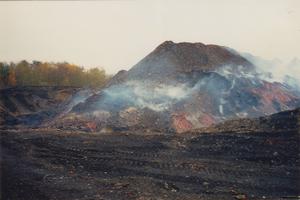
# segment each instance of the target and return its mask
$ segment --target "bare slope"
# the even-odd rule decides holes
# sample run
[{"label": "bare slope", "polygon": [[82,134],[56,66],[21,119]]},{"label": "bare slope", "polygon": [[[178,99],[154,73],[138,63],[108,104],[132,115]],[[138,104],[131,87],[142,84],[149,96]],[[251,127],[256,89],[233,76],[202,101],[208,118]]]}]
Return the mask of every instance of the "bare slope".
[{"label": "bare slope", "polygon": [[[72,132],[55,130],[26,130],[0,131],[1,141],[2,191],[1,190],[2,199],[20,200],[51,199],[67,200],[72,199],[85,200],[90,199],[125,200],[148,199],[180,200],[197,199],[201,200],[222,199],[228,200],[237,199],[267,199],[271,200],[288,199],[297,199],[300,194],[299,188],[300,172],[300,150],[299,146],[300,142],[299,132],[294,122],[299,120],[299,111],[292,111],[265,118],[269,123],[253,132],[233,131],[229,133],[223,130],[206,134],[199,132],[195,135],[172,135],[148,133],[139,131],[135,132],[103,134],[104,133],[89,134],[73,131]],[[229,124],[229,126],[239,130],[243,130],[243,124]],[[287,121],[287,118],[290,123],[281,124],[276,131],[272,127]]]},{"label": "bare slope", "polygon": [[99,130],[106,129],[124,130],[143,129],[183,132],[209,126],[229,119],[262,116],[294,108],[300,106],[300,93],[290,86],[276,82],[269,82],[263,79],[253,64],[233,50],[226,47],[215,45],[207,45],[200,43],[175,43],[168,41],[163,43],[128,71],[121,71],[109,82],[106,88],[74,107],[66,117],[59,121],[59,127],[72,128],[72,120],[75,118],[81,129]]}]

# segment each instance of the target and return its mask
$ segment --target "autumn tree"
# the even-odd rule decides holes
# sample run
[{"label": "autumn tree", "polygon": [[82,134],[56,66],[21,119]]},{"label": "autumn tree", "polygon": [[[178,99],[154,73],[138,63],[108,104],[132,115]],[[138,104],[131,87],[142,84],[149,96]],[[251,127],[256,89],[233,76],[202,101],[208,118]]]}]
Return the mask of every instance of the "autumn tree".
[{"label": "autumn tree", "polygon": [[28,85],[33,85],[34,78],[35,79],[39,77],[33,77],[32,70],[30,64],[26,61],[24,60],[18,63],[17,63],[15,67],[9,67],[11,68],[15,68],[15,74],[17,82],[17,85],[23,86]]},{"label": "autumn tree", "polygon": [[54,63],[35,61],[31,63],[24,60],[18,63],[12,63],[8,64],[6,63],[0,63],[0,87],[4,87],[17,85],[22,86],[64,86],[87,87],[103,87],[109,77],[102,68],[92,68],[87,70],[83,67],[72,64],[66,62]]},{"label": "autumn tree", "polygon": [[5,86],[6,85],[8,85],[8,81],[9,69],[9,65],[6,63],[4,63],[0,62],[0,86],[1,88]]},{"label": "autumn tree", "polygon": [[101,87],[105,84],[106,80],[106,75],[104,70],[100,70],[99,68],[92,68],[87,71],[87,85],[91,87]]}]

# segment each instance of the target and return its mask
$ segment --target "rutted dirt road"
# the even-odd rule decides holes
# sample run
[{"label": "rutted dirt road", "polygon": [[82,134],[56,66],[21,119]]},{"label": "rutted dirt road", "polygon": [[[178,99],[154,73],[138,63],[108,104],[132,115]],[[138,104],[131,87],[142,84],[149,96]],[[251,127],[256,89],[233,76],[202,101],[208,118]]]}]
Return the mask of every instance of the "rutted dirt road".
[{"label": "rutted dirt road", "polygon": [[56,130],[37,130],[15,131],[1,130],[2,163],[2,199],[90,199],[181,199],[297,199],[300,194],[300,164],[299,133],[295,131],[288,131],[273,133],[220,133],[189,136],[143,135],[114,133],[107,135],[60,131]]}]

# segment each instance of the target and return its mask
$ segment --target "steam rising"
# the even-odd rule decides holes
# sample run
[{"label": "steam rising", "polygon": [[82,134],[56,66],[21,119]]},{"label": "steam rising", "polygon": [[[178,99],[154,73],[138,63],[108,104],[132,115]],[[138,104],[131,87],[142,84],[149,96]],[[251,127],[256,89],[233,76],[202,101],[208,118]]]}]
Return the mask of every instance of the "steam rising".
[{"label": "steam rising", "polygon": [[166,110],[176,101],[180,100],[184,98],[189,94],[189,90],[184,84],[170,85],[160,84],[156,84],[151,82],[133,81],[129,81],[121,85],[116,85],[111,87],[104,90],[105,100],[106,104],[108,101],[112,103],[117,103],[118,105],[123,104],[129,104],[126,106],[135,106],[141,108],[148,108],[157,112]]},{"label": "steam rising", "polygon": [[[175,124],[179,129],[183,126],[188,129],[206,126],[228,119],[236,117],[255,117],[291,108],[300,104],[297,99],[300,95],[300,61],[296,59],[288,65],[281,65],[280,61],[277,63],[268,62],[250,55],[243,56],[253,63],[255,67],[251,66],[224,65],[213,71],[204,71],[187,74],[170,79],[164,81],[165,73],[154,73],[154,76],[145,75],[144,70],[148,69],[149,65],[136,69],[131,76],[124,82],[113,84],[89,98],[85,94],[83,99],[81,94],[73,98],[74,102],[84,102],[82,108],[79,106],[71,110],[77,112],[85,116],[88,116],[103,124],[108,123],[119,123],[123,126],[140,124],[143,117],[148,118],[150,113],[147,109],[157,112],[158,116],[163,116],[159,119],[166,119],[168,122],[162,122],[160,126],[164,126],[169,123],[168,119],[172,119]],[[278,82],[283,84],[273,84],[274,87],[269,87],[271,82]],[[173,69],[172,63],[169,63],[169,68]],[[291,107],[287,106],[292,102]]]},{"label": "steam rising", "polygon": [[289,86],[298,91],[300,91],[300,60],[297,58],[295,58],[289,62],[285,63],[278,59],[271,60],[267,60],[257,57],[254,56],[250,54],[243,54],[243,56],[247,58],[250,61],[257,67],[256,69],[259,74],[260,78],[269,82],[278,82]]},{"label": "steam rising", "polygon": [[[258,67],[254,70],[250,70],[242,66],[234,67],[229,65],[223,66],[214,71],[206,72],[206,75],[197,80],[194,85],[189,85],[189,79],[186,80],[186,84],[179,83],[173,84],[164,84],[151,81],[132,80],[124,83],[110,86],[101,92],[103,97],[97,102],[97,110],[104,111],[121,110],[130,107],[134,107],[142,109],[147,108],[157,112],[162,112],[171,108],[171,106],[180,101],[183,101],[192,95],[201,92],[210,94],[216,102],[218,106],[217,111],[218,109],[219,114],[224,115],[227,108],[228,97],[235,99],[236,104],[243,108],[247,109],[248,106],[243,99],[247,94],[243,94],[243,97],[232,96],[235,92],[231,93],[232,90],[237,90],[244,81],[250,81],[252,88],[263,84],[263,81],[272,82],[279,82],[289,86],[296,91],[300,91],[299,77],[300,71],[299,67],[295,65],[287,68],[290,69],[295,73],[294,77],[290,75],[283,73],[282,68],[274,66],[274,73],[263,71],[263,69],[270,69],[260,60],[251,57],[251,61]],[[81,101],[84,101],[87,97],[85,98],[77,98]],[[190,111],[189,113],[193,112],[197,113],[199,110],[197,111]],[[296,60],[294,63],[297,64]]]}]

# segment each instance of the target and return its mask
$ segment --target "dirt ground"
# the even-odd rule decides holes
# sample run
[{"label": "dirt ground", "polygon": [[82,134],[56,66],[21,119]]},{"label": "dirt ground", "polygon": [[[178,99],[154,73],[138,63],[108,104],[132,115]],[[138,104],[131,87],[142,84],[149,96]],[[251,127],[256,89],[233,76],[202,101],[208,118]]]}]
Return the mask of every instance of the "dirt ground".
[{"label": "dirt ground", "polygon": [[155,134],[151,135],[115,133],[108,134],[75,132],[71,132],[56,130],[37,130],[4,130],[0,131],[1,139],[1,161],[2,199],[35,200],[48,199],[113,200],[119,199],[130,200],[170,199],[174,200],[197,199],[299,199],[300,191],[300,140],[298,131],[286,131],[274,133],[220,133],[184,136],[164,135]]}]

